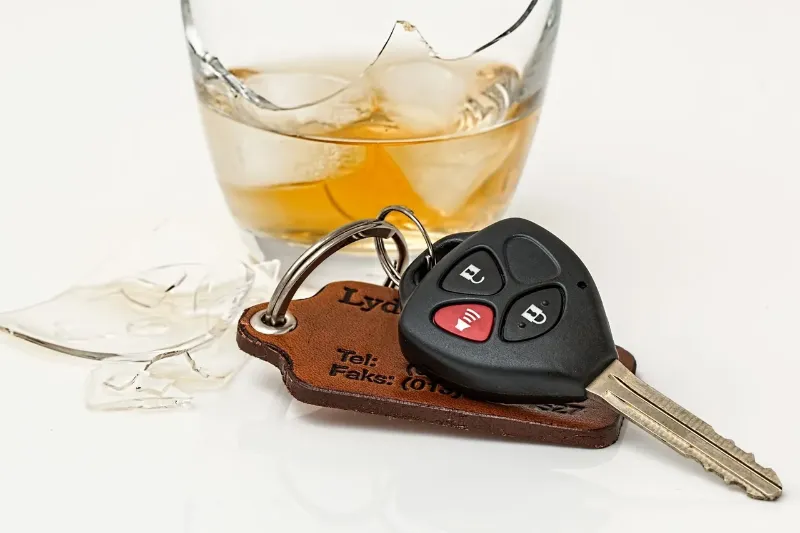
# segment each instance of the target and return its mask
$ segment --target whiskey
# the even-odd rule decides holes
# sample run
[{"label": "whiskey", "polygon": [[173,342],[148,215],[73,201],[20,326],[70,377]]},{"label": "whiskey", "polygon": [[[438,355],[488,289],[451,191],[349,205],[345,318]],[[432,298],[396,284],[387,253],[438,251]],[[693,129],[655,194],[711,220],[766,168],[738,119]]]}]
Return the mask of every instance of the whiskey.
[{"label": "whiskey", "polygon": [[[302,99],[297,90],[313,97],[343,86],[341,94],[314,109],[301,109],[297,112],[257,113],[242,109],[209,81],[199,90],[202,116],[216,172],[228,206],[241,227],[254,235],[308,245],[344,223],[374,216],[384,207],[395,203],[409,207],[419,217],[433,238],[482,227],[500,217],[517,185],[537,122],[539,109],[512,100],[513,90],[520,83],[517,71],[505,65],[470,63],[454,68],[419,61],[389,66],[354,81],[352,64],[328,62],[323,67],[294,65],[285,70],[239,69],[234,73],[252,88]],[[421,249],[414,230],[405,233],[413,250]],[[404,229],[410,224],[402,217],[389,219]]]}]

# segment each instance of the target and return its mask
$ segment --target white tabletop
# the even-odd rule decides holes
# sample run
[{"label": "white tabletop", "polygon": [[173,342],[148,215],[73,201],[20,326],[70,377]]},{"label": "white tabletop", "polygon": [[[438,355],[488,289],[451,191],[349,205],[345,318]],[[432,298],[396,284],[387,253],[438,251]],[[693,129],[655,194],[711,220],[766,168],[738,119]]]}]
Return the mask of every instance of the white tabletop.
[{"label": "white tabletop", "polygon": [[[306,406],[288,397],[276,368],[253,359],[224,390],[199,397],[192,410],[98,413],[86,409],[83,388],[93,364],[0,337],[0,499],[0,531],[33,532],[78,528],[84,532],[252,532],[679,531],[713,527],[721,531],[797,531],[800,513],[795,481],[800,478],[799,439],[795,415],[800,289],[799,143],[800,139],[800,4],[791,0],[722,0],[655,2],[569,0],[566,6],[544,116],[524,177],[510,212],[539,222],[568,242],[584,259],[599,285],[617,342],[638,356],[641,377],[704,419],[781,476],[786,494],[776,503],[755,502],[627,423],[619,442],[604,450],[583,450],[473,437],[455,431]],[[177,0],[136,2],[54,1],[5,3],[0,21],[2,64],[0,139],[0,226],[4,232],[0,268],[0,309],[10,309],[51,295],[167,220],[201,218],[218,238],[206,212],[224,213],[201,131],[189,73]]]}]

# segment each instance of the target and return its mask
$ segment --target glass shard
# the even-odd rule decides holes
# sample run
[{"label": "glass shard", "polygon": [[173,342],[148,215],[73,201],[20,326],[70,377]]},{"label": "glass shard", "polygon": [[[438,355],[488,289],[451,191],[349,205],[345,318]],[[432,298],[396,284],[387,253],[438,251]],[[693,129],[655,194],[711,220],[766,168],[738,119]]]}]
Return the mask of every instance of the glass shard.
[{"label": "glass shard", "polygon": [[89,409],[109,411],[135,409],[160,409],[180,407],[189,407],[192,397],[176,387],[172,380],[153,376],[143,368],[141,363],[131,361],[108,359],[96,368],[90,375],[87,383],[86,404]]},{"label": "glass shard", "polygon": [[[268,300],[276,284],[279,265],[276,260],[255,265],[247,271],[246,283],[240,286],[232,278],[205,276],[193,292],[192,305],[183,310],[190,315],[205,318],[206,339],[191,346],[184,343],[179,348],[157,351],[149,360],[140,354],[115,356],[103,360],[99,366],[88,378],[86,403],[91,410],[155,409],[189,406],[195,393],[215,389],[225,385],[244,364],[248,357],[236,346],[234,324],[243,307]],[[175,278],[168,276],[160,283],[155,283],[147,290],[141,290],[143,285],[135,285],[136,290],[126,290],[126,297],[132,304],[150,309],[165,305],[166,289],[174,285],[173,291],[192,279],[182,274]],[[150,330],[155,335],[165,335],[170,325],[156,320],[137,321],[136,333]],[[254,285],[258,288],[249,292],[244,289]],[[147,281],[155,282],[150,276]]]},{"label": "glass shard", "polygon": [[248,265],[237,263],[214,265],[190,264],[167,265],[98,285],[77,286],[45,302],[21,310],[0,314],[0,329],[20,338],[67,354],[98,360],[115,356],[135,361],[148,362],[163,353],[192,350],[208,344],[224,332],[240,310],[253,282],[254,272]]}]

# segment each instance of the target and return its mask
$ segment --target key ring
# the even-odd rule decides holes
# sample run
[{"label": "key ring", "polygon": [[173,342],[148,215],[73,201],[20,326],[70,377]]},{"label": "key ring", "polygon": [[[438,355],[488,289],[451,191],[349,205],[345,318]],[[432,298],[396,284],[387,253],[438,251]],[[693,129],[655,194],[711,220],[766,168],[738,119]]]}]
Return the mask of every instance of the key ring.
[{"label": "key ring", "polygon": [[[382,219],[366,219],[347,224],[335,230],[308,249],[293,263],[280,280],[265,310],[257,312],[251,319],[251,326],[260,333],[271,335],[287,333],[296,327],[296,319],[288,311],[289,303],[302,283],[314,269],[336,252],[348,245],[367,238],[375,238],[377,242],[383,243],[383,239],[392,238],[398,250],[398,258],[397,263],[402,270],[408,261],[408,250],[407,245],[399,229]],[[399,275],[396,280],[389,276],[386,286],[396,286],[399,282]],[[385,256],[382,260],[390,261]]]},{"label": "key ring", "polygon": [[[436,263],[434,248],[427,232],[421,222],[410,209],[400,205],[386,206],[378,215],[377,220],[384,221],[389,214],[393,212],[398,212],[403,214],[413,222],[421,233],[426,244],[427,249],[426,264],[429,271]],[[397,286],[399,286],[403,265],[399,271],[389,258],[383,239],[375,238],[375,244],[379,260],[389,279]]]}]

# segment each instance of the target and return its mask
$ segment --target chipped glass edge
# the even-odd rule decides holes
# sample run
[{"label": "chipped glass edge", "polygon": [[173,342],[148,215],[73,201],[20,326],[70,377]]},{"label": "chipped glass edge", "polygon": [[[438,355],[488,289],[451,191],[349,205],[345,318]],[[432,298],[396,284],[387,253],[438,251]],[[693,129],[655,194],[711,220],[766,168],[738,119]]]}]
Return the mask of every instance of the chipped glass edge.
[{"label": "chipped glass edge", "polygon": [[[181,8],[185,38],[192,62],[204,76],[215,77],[223,81],[234,94],[258,109],[266,111],[292,111],[304,109],[326,102],[349,90],[356,80],[334,91],[326,96],[300,105],[282,107],[265,98],[251,88],[241,79],[226,68],[220,59],[207,50],[203,44],[195,23],[190,0],[181,0]],[[511,26],[489,41],[464,56],[444,57],[436,52],[417,28],[408,21],[397,20],[379,52],[357,79],[363,78],[382,58],[397,34],[412,33],[429,57],[443,61],[457,61],[469,58],[485,50],[514,33],[525,24],[541,0],[531,0],[522,14]],[[557,22],[560,17],[560,8],[561,0],[553,0],[538,44],[553,43],[557,30]],[[535,65],[537,59],[552,57],[552,49],[549,45],[545,51],[537,49],[529,66]],[[546,78],[547,72],[541,74]]]}]

